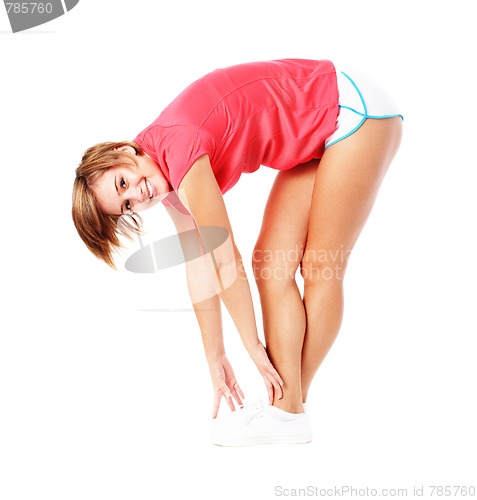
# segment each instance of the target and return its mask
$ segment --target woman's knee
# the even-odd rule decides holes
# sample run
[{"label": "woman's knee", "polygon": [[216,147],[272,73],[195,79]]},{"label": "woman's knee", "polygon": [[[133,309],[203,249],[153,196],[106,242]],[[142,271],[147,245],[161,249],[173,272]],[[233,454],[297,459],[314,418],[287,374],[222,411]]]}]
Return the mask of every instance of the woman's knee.
[{"label": "woman's knee", "polygon": [[351,250],[345,250],[343,246],[333,250],[319,250],[309,249],[305,250],[300,266],[300,273],[303,278],[305,286],[325,284],[332,282],[341,282],[344,278]]},{"label": "woman's knee", "polygon": [[275,250],[267,249],[261,246],[256,246],[253,253],[252,260],[252,267],[255,281],[259,290],[263,290],[274,289],[278,290],[291,284],[295,283],[295,277],[299,266],[300,258],[298,255],[295,259],[290,253],[283,250]]}]

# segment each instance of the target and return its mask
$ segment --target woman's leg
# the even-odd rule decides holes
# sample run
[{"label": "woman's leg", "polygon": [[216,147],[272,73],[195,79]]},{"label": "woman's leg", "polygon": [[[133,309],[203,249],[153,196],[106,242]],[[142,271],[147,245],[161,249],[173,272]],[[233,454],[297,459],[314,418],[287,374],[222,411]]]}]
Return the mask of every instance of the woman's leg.
[{"label": "woman's leg", "polygon": [[369,215],[383,178],[400,144],[402,129],[401,117],[378,120],[368,119],[357,132],[330,147],[325,151],[315,178],[310,212],[307,241],[302,264],[302,273],[304,280],[304,300],[307,322],[302,354],[302,367],[301,378],[303,402],[307,397],[309,387],[316,372],[332,345],[340,328],[343,310],[343,280],[349,255]]},{"label": "woman's leg", "polygon": [[282,400],[275,399],[274,405],[286,411],[297,413],[303,412],[301,388],[301,371],[302,349],[306,326],[306,319],[303,301],[295,279],[296,273],[305,247],[308,227],[308,221],[315,175],[318,163],[315,161],[278,173],[265,208],[263,222],[253,257],[253,269],[260,296],[267,351],[272,362],[284,381]]}]

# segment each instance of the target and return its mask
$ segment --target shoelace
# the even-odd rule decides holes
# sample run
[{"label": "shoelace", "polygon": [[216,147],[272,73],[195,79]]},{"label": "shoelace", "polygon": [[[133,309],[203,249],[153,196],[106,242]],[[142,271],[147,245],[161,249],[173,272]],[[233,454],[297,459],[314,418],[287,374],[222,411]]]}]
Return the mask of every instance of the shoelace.
[{"label": "shoelace", "polygon": [[263,408],[263,403],[259,400],[240,406],[239,409],[235,411],[237,416],[243,423],[247,424],[257,417],[262,414]]}]

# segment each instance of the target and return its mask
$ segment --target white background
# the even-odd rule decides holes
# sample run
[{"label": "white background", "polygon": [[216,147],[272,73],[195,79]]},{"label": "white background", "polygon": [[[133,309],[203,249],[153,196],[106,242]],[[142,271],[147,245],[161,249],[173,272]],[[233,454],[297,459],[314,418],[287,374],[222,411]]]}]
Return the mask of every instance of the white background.
[{"label": "white background", "polygon": [[[335,487],[407,488],[409,498],[415,485],[476,485],[476,368],[475,159],[475,20],[471,2],[349,0],[337,2],[244,0],[235,3],[215,1],[82,0],[68,15],[23,33],[11,34],[5,10],[0,9],[1,272],[0,397],[0,499],[77,499],[276,498],[277,488]],[[212,406],[212,393],[198,329],[188,300],[181,266],[151,276],[112,271],[87,252],[71,222],[71,192],[75,169],[85,148],[99,141],[133,139],[186,85],[214,68],[249,61],[284,57],[327,58],[375,77],[394,95],[406,117],[403,144],[384,183],[378,201],[352,257],[346,281],[346,313],[341,333],[314,382],[309,402],[315,437],[310,445],[223,449],[209,445],[208,428]],[[244,178],[225,198],[239,247],[248,262],[274,172],[264,168]],[[264,395],[261,380],[247,357],[229,318],[224,319],[227,350],[241,385],[250,398]],[[164,237],[173,233],[165,213],[157,209],[149,221]]]}]

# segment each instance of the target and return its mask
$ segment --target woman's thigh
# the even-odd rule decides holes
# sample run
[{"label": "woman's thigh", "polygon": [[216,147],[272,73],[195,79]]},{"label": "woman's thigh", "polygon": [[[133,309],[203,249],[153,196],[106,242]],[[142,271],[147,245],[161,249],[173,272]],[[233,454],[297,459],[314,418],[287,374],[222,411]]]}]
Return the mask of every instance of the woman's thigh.
[{"label": "woman's thigh", "polygon": [[339,278],[343,276],[349,255],[370,213],[382,181],[401,141],[402,127],[401,118],[390,118],[380,120],[368,119],[357,132],[345,139],[331,146],[325,151],[315,178],[309,219],[307,243],[303,261],[303,274],[306,282],[309,277],[315,282],[317,278]]},{"label": "woman's thigh", "polygon": [[259,285],[268,282],[274,277],[273,281],[294,278],[295,272],[300,263],[306,242],[314,181],[319,161],[312,161],[297,166],[289,170],[279,172],[272,187],[265,209],[261,228],[253,255],[253,264],[255,277]]}]

